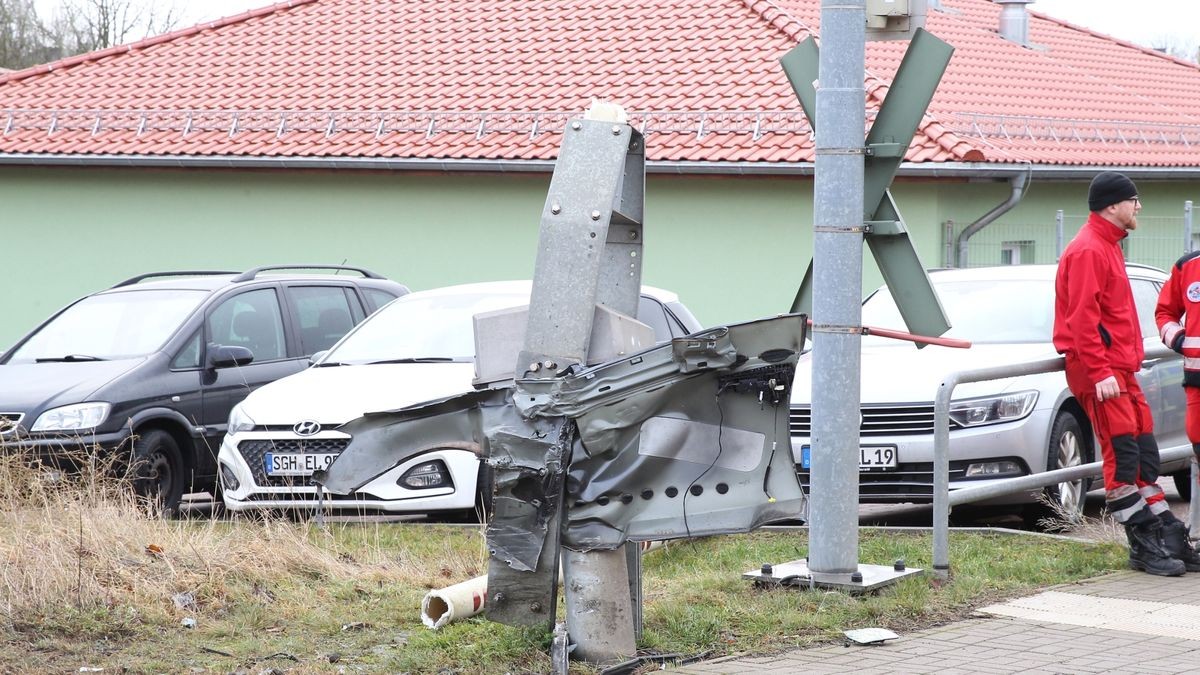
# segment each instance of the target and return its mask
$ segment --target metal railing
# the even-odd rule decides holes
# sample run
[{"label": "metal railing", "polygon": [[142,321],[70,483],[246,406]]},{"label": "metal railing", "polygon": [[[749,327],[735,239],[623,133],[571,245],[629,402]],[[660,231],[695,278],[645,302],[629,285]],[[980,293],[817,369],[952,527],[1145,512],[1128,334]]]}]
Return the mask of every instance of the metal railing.
[{"label": "metal railing", "polygon": [[1200,144],[1200,124],[1163,124],[1146,122],[988,114],[962,112],[943,116],[942,125],[957,135],[984,139],[1029,140],[1054,145],[1065,145],[1073,143],[1097,142],[1118,147],[1154,145],[1191,147]]},{"label": "metal railing", "polygon": [[[949,490],[949,408],[954,389],[959,384],[1060,371],[1064,369],[1064,360],[1062,356],[1038,361],[953,373],[942,382],[935,398],[934,440],[933,533],[933,569],[936,576],[945,579],[949,573],[949,516],[951,507],[1040,488],[1083,478],[1093,478],[1102,475],[1102,462],[1097,462],[1007,479],[992,481],[984,485]],[[1161,463],[1174,462],[1192,457],[1191,445],[1160,451]],[[1190,523],[1196,523],[1200,514],[1200,488],[1191,490]],[[1150,359],[1174,354],[1163,346],[1148,352],[1145,358]],[[1191,466],[1192,486],[1196,485],[1198,469],[1194,461]]]},{"label": "metal railing", "polygon": [[[545,133],[561,133],[569,121],[580,116],[579,111],[435,110],[196,109],[42,109],[0,108],[0,138],[21,131],[44,132],[49,137],[64,131],[85,132],[95,137],[108,132],[125,132],[140,136],[150,132],[178,134],[182,139],[199,132],[220,132],[232,138],[245,132],[272,133],[278,139],[293,133],[319,133],[328,138],[336,134],[353,133],[372,135],[378,140],[395,133],[422,134],[427,139],[439,134],[470,134],[478,138],[497,133],[525,135],[531,140]],[[688,134],[700,139],[710,134],[742,134],[757,140],[772,133],[812,137],[812,129],[801,110],[764,109],[760,110],[665,110],[629,111],[629,123],[645,135],[653,133]]]}]

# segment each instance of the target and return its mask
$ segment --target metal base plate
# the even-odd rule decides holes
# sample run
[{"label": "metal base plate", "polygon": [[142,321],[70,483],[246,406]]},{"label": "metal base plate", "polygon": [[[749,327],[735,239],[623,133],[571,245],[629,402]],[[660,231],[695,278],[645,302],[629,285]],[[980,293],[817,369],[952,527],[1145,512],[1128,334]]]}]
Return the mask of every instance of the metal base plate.
[{"label": "metal base plate", "polygon": [[802,588],[832,588],[854,593],[863,593],[875,590],[909,576],[923,574],[922,568],[896,569],[894,565],[858,565],[857,572],[862,578],[855,580],[853,573],[820,573],[809,570],[806,558],[794,561],[773,565],[769,573],[759,570],[743,573],[743,578],[753,580],[756,584],[768,586],[794,586]]}]

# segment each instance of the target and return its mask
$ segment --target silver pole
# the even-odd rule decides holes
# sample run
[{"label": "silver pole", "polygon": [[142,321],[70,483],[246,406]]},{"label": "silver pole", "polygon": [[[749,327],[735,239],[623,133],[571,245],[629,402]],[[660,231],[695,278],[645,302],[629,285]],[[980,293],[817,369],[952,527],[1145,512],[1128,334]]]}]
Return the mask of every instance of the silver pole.
[{"label": "silver pole", "polygon": [[944,224],[943,241],[945,242],[943,254],[944,263],[943,266],[947,268],[952,268],[956,266],[953,242],[954,238],[953,234],[954,220],[947,220]]},{"label": "silver pole", "polygon": [[1197,528],[1200,523],[1200,489],[1197,489],[1200,482],[1200,466],[1193,452],[1189,474],[1191,487],[1189,509],[1189,527],[1192,533],[1193,537],[1200,535]]},{"label": "silver pole", "polygon": [[822,0],[819,80],[816,91],[817,127],[814,190],[813,392],[809,569],[818,573],[851,575],[857,571],[860,375],[860,326],[861,322],[865,120],[865,0]]},{"label": "silver pole", "polygon": [[630,580],[627,572],[626,550],[622,548],[603,551],[578,552],[563,548],[562,558],[568,632],[576,647],[572,656],[593,664],[614,662],[628,658],[636,652],[633,609],[630,600]]},{"label": "silver pole", "polygon": [[[1008,487],[985,486],[956,490],[952,501],[948,488],[949,460],[949,408],[954,389],[958,384],[1008,378],[1023,375],[1062,371],[1065,363],[1061,356],[1038,361],[953,373],[942,382],[935,399],[935,410],[933,518],[933,569],[936,576],[945,579],[949,573],[948,523],[951,504],[959,504],[1059,482],[1063,482],[1087,475],[1092,465],[1062,470],[1064,473],[1019,477],[1003,482]],[[1184,458],[1182,450],[1174,449],[1160,453],[1163,461],[1173,461]],[[1146,352],[1146,359],[1166,356],[1172,353],[1164,347],[1156,347]]]},{"label": "silver pole", "polygon": [[1064,249],[1064,211],[1060,209],[1056,211],[1056,254],[1055,259],[1056,263],[1061,256]]},{"label": "silver pole", "polygon": [[[1094,478],[1102,476],[1103,464],[1100,460],[1091,463],[1016,477],[991,481],[981,485],[956,489],[949,493],[949,505],[955,506],[1001,497],[1028,490],[1033,490],[1085,478]],[[1160,452],[1160,459],[1162,463],[1174,462],[1189,457],[1192,453],[1190,446],[1174,448]]]},{"label": "silver pole", "polygon": [[1185,236],[1184,249],[1187,252],[1191,252],[1194,248],[1192,237],[1192,225],[1193,203],[1190,199],[1184,202],[1184,238]]},{"label": "silver pole", "polygon": [[954,389],[958,384],[1029,374],[1063,370],[1063,357],[1058,357],[1016,366],[1005,366],[955,373],[944,379],[935,397],[935,412],[933,516],[933,569],[935,576],[944,579],[949,575],[948,525],[950,508],[948,483],[949,465],[949,421],[948,412]]}]

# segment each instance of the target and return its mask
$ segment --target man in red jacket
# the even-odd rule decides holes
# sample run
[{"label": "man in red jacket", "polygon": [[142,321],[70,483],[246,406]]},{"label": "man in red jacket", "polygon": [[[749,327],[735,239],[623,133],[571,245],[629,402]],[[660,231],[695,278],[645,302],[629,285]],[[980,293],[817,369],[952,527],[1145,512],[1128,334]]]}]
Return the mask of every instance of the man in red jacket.
[{"label": "man in red jacket", "polygon": [[[1184,356],[1183,384],[1187,399],[1186,432],[1195,454],[1200,459],[1200,250],[1183,255],[1172,267],[1169,279],[1161,290],[1156,308],[1156,322],[1164,344]],[[1170,550],[1176,538],[1181,538],[1186,546],[1188,533],[1184,525],[1177,520],[1164,526],[1164,536]],[[1189,547],[1181,558],[1187,566],[1187,571],[1200,571],[1200,558]],[[1186,556],[1190,551],[1192,558]]]},{"label": "man in red jacket", "polygon": [[1175,576],[1185,573],[1185,563],[1168,553],[1163,538],[1165,514],[1171,515],[1161,489],[1157,485],[1159,458],[1151,413],[1135,376],[1144,357],[1140,325],[1119,242],[1137,227],[1137,215],[1141,208],[1135,183],[1121,173],[1103,172],[1094,177],[1088,192],[1089,219],[1061,255],[1057,272],[1053,340],[1056,350],[1064,355],[1067,385],[1086,412],[1100,445],[1108,511],[1125,526],[1130,548],[1130,567],[1156,575]]}]

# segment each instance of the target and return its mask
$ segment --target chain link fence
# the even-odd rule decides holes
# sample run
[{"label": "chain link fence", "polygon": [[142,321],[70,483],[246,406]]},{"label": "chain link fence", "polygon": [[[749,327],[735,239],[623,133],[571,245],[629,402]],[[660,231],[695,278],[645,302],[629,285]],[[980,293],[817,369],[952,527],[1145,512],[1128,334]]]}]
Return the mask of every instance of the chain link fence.
[{"label": "chain link fence", "polygon": [[[942,265],[948,267],[974,267],[1003,265],[1055,263],[1066,244],[1077,234],[1088,218],[1088,214],[1058,212],[1053,217],[1037,224],[995,223],[979,231],[967,241],[967,262],[960,266],[958,258],[959,236],[970,224],[949,222],[944,224]],[[1138,231],[1122,241],[1126,259],[1131,262],[1167,269],[1186,252],[1200,248],[1200,233],[1195,232],[1192,225],[1192,201],[1187,201],[1178,217],[1138,217]]]}]

